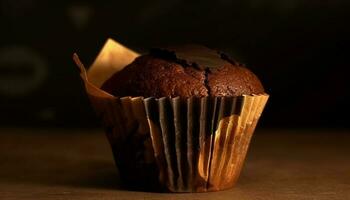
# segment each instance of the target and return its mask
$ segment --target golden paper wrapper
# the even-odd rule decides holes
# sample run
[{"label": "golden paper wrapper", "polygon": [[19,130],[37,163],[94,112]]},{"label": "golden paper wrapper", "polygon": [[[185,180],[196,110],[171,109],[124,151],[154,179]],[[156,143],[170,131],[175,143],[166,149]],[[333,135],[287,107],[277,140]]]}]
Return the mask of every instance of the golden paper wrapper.
[{"label": "golden paper wrapper", "polygon": [[178,97],[172,98],[116,97],[100,89],[101,85],[116,72],[120,70],[135,59],[139,54],[110,39],[106,43],[93,64],[87,72],[75,53],[74,59],[80,70],[81,77],[85,84],[85,89],[98,116],[101,117],[123,182],[129,187],[144,190],[180,192],[195,192],[216,191],[231,188],[235,183],[239,176],[252,135],[269,96],[265,94],[259,95],[245,95],[237,97],[195,97],[184,99]]}]

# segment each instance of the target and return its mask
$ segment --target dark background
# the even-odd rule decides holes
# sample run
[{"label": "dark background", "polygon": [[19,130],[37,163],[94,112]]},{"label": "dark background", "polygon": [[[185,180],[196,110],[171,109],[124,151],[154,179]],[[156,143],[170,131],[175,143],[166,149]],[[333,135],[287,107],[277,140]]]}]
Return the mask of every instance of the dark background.
[{"label": "dark background", "polygon": [[262,127],[289,128],[349,128],[349,69],[350,3],[346,0],[249,0],[231,1],[227,0],[209,1],[162,0],[148,1],[80,1],[0,0],[0,126],[31,127],[95,127],[99,126],[85,94],[76,68],[71,59],[73,52],[77,52],[87,66],[91,63],[107,38],[111,37],[131,48],[143,52],[152,46],[186,43],[198,43],[221,49],[247,65],[260,77],[267,91],[271,96],[260,125]]}]

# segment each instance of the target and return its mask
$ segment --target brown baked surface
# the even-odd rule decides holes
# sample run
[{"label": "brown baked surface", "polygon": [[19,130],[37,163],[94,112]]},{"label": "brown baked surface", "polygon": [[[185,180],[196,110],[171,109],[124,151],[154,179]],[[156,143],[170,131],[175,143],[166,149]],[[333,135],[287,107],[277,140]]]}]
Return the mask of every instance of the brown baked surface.
[{"label": "brown baked surface", "polygon": [[186,48],[172,49],[171,50],[157,49],[149,54],[140,56],[122,70],[116,73],[102,85],[102,89],[116,96],[126,96],[163,97],[174,97],[179,96],[185,98],[195,96],[199,97],[208,96],[238,96],[246,94],[260,94],[265,91],[259,79],[248,69],[239,65],[222,54],[204,47],[196,45],[197,46],[186,46]]},{"label": "brown baked surface", "polygon": [[208,83],[208,88],[210,88],[210,94],[214,96],[238,96],[246,94],[249,95],[256,94],[260,94],[264,93],[264,89],[260,81],[255,74],[253,74],[250,70],[245,67],[239,66],[226,65],[221,67],[210,70],[212,71],[207,75]]}]

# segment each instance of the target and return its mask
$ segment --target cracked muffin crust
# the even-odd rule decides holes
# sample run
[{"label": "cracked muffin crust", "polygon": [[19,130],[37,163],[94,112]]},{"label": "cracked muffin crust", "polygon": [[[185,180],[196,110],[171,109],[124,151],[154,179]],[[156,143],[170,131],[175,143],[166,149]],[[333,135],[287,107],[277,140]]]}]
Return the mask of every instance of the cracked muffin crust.
[{"label": "cracked muffin crust", "polygon": [[164,48],[160,48],[152,49],[149,54],[140,56],[122,70],[116,73],[102,85],[102,89],[116,96],[133,96],[154,97],[158,98],[163,97],[173,97],[180,96],[181,98],[211,96],[235,96],[257,94],[263,93],[264,89],[259,79],[248,69],[242,66],[224,54],[202,46],[196,45],[185,45],[187,46]]}]

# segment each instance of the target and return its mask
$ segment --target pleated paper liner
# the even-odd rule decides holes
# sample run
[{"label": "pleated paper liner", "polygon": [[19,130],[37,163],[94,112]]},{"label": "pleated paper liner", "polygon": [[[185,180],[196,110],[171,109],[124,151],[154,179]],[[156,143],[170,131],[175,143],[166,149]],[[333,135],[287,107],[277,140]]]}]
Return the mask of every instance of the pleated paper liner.
[{"label": "pleated paper liner", "polygon": [[80,74],[85,84],[86,91],[96,112],[102,119],[108,139],[111,145],[116,163],[120,171],[121,177],[124,184],[131,188],[144,190],[182,192],[200,192],[221,190],[231,188],[235,183],[240,173],[251,138],[259,118],[268,99],[268,94],[250,96],[246,95],[238,97],[194,97],[185,99],[177,97],[173,98],[116,97],[107,93],[99,88],[111,75],[133,61],[138,54],[109,39],[87,74],[76,54],[74,59],[80,70]]}]

